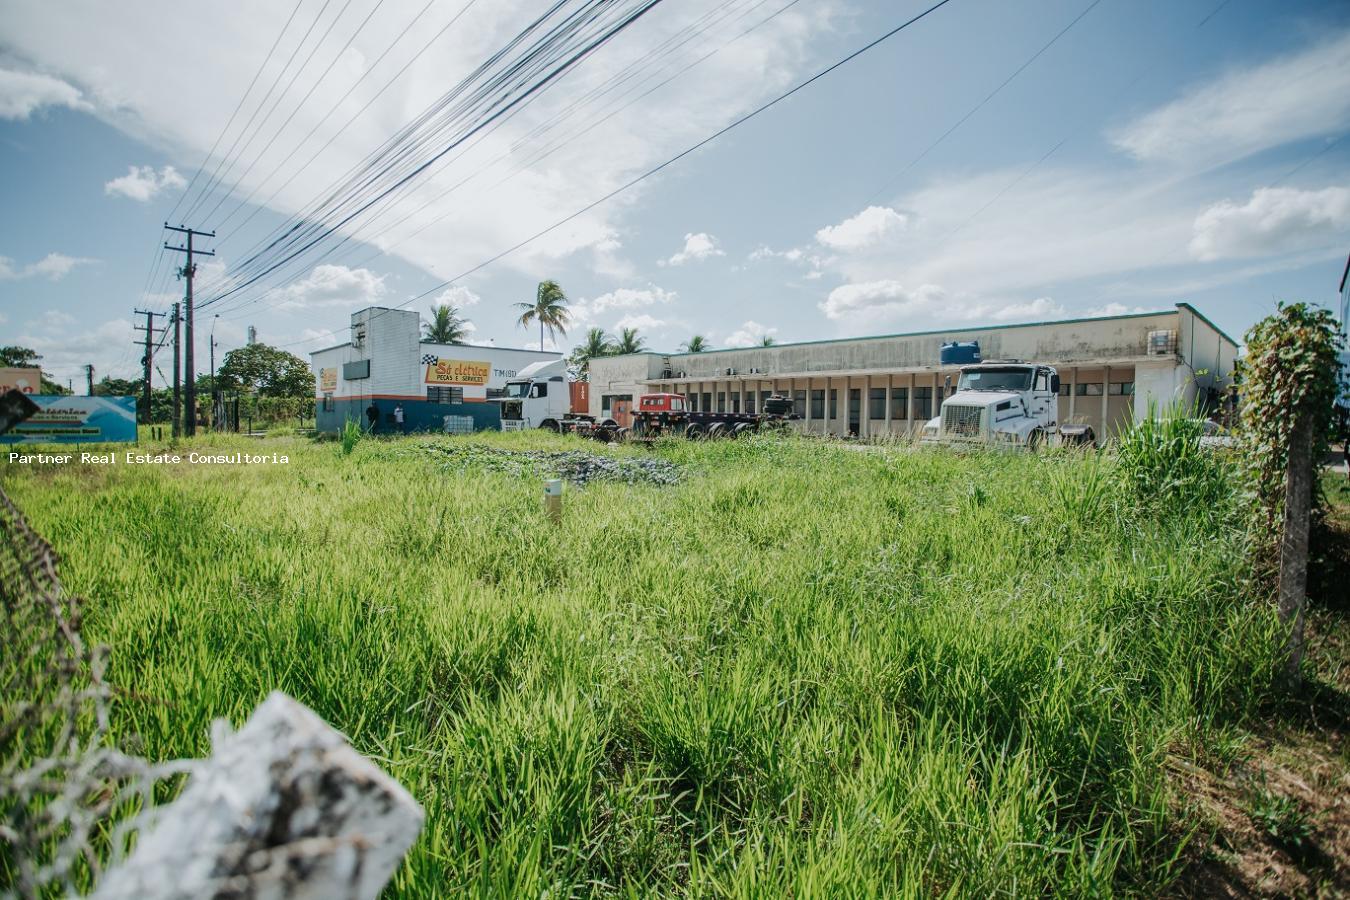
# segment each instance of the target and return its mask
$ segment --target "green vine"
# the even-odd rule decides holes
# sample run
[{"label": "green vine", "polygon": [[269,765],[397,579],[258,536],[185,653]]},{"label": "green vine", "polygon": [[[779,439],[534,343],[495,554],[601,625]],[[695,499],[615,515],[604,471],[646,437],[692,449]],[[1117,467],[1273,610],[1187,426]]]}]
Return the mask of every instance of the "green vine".
[{"label": "green vine", "polygon": [[1310,415],[1314,438],[1313,460],[1322,460],[1327,452],[1334,405],[1338,394],[1338,354],[1342,341],[1335,318],[1329,310],[1303,303],[1280,304],[1276,313],[1256,323],[1245,335],[1246,353],[1237,366],[1236,381],[1241,397],[1240,438],[1243,463],[1252,499],[1252,538],[1259,568],[1272,566],[1277,556],[1283,509],[1286,471],[1292,430],[1300,415]]}]

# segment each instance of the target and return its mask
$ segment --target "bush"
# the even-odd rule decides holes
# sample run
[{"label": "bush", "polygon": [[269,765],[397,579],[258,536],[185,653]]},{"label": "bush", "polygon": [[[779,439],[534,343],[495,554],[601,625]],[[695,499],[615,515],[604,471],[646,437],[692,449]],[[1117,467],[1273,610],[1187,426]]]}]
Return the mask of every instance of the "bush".
[{"label": "bush", "polygon": [[1136,499],[1153,507],[1216,509],[1230,506],[1232,468],[1222,452],[1202,448],[1203,422],[1196,410],[1174,405],[1159,415],[1155,406],[1151,403],[1146,417],[1123,434],[1118,446],[1118,473],[1127,488]]}]

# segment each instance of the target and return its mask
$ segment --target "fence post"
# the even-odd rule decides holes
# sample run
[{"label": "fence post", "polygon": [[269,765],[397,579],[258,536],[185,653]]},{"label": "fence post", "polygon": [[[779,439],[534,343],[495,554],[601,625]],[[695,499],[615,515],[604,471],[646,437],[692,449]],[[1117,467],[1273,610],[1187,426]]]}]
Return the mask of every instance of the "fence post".
[{"label": "fence post", "polygon": [[375,900],[421,830],[424,812],[401,785],[348,745],[345,739],[309,709],[281,692],[274,692],[260,705],[239,732],[218,737],[211,758],[198,765],[178,800],[156,809],[129,857],[105,874],[93,896],[97,900],[220,898],[241,897],[289,900],[336,898]]},{"label": "fence post", "polygon": [[1279,576],[1279,615],[1281,623],[1288,629],[1286,669],[1285,674],[1290,684],[1296,686],[1301,683],[1301,666],[1304,649],[1304,610],[1306,595],[1312,493],[1315,471],[1312,457],[1313,437],[1312,417],[1306,409],[1296,410],[1290,438],[1285,485],[1284,516],[1280,547]]}]

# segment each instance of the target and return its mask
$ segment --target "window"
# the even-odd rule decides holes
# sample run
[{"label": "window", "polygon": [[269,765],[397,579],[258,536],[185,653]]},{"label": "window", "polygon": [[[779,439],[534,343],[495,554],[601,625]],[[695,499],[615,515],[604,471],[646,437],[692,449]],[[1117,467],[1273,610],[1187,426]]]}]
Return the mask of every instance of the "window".
[{"label": "window", "polygon": [[1108,394],[1114,396],[1132,396],[1134,393],[1134,384],[1131,380],[1130,382],[1110,382]]},{"label": "window", "polygon": [[848,409],[850,418],[855,420],[860,417],[861,407],[861,390],[850,388],[848,392],[849,394]]},{"label": "window", "polygon": [[713,410],[712,399],[712,392],[703,392],[700,406],[703,411],[710,412]]},{"label": "window", "polygon": [[633,398],[631,394],[625,394],[623,395],[602,395],[601,406],[602,414],[609,415],[617,403],[622,402],[631,402]]},{"label": "window", "polygon": [[731,392],[731,412],[738,414],[740,413],[741,396],[741,392]]},{"label": "window", "polygon": [[907,418],[908,414],[908,388],[902,387],[891,387],[891,401],[892,405],[891,416],[892,420],[902,420]]},{"label": "window", "polygon": [[745,394],[745,411],[747,414],[754,415],[756,408],[756,391],[747,391]]},{"label": "window", "polygon": [[503,388],[488,388],[486,392],[486,397],[488,400],[497,399],[501,399],[506,397],[506,390]]},{"label": "window", "polygon": [[539,382],[531,384],[529,394],[529,398],[542,398],[547,396],[548,392],[548,382]]},{"label": "window", "polygon": [[762,409],[764,405],[773,395],[773,391],[769,390],[760,390],[760,403]]},{"label": "window", "polygon": [[322,410],[326,412],[330,412],[334,411],[333,394],[324,394],[322,400]]},{"label": "window", "polygon": [[932,387],[923,386],[923,387],[916,386],[914,390],[915,410],[916,418],[925,421],[932,418],[932,407],[933,391]]},{"label": "window", "polygon": [[1033,390],[1040,392],[1049,391],[1049,374],[1047,370],[1039,369],[1036,372]]},{"label": "window", "polygon": [[1008,368],[983,368],[963,372],[959,379],[959,389],[971,391],[1025,391],[1031,386],[1033,373],[1031,369],[1023,367],[1010,367]]},{"label": "window", "polygon": [[810,394],[811,398],[811,417],[814,419],[823,419],[825,415],[825,389],[813,389]]},{"label": "window", "polygon": [[799,418],[804,418],[806,414],[806,390],[796,390],[792,392],[794,413]]},{"label": "window", "polygon": [[427,391],[427,402],[444,404],[449,403],[463,403],[463,387],[428,386]]},{"label": "window", "polygon": [[1103,387],[1102,383],[1086,382],[1081,382],[1077,384],[1076,395],[1081,397],[1084,396],[1101,396],[1103,391]]},{"label": "window", "polygon": [[690,410],[695,412],[699,410],[699,393],[690,393],[688,396],[690,406]]},{"label": "window", "polygon": [[874,387],[869,389],[869,419],[876,420],[885,419],[886,387]]},{"label": "window", "polygon": [[1065,381],[1061,381],[1059,389],[1059,396],[1066,397],[1070,396],[1072,385]]},{"label": "window", "polygon": [[726,392],[717,392],[717,412],[721,413],[726,411]]},{"label": "window", "polygon": [[837,389],[829,389],[829,416],[832,420],[838,418],[838,393]]}]

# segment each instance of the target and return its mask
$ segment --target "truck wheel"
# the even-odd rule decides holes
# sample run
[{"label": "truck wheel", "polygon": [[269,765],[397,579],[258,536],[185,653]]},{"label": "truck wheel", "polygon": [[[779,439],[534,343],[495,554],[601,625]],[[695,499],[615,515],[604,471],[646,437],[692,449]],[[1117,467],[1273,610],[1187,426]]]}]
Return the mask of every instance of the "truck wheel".
[{"label": "truck wheel", "polygon": [[598,427],[591,430],[591,434],[592,438],[601,443],[608,444],[614,440],[614,433],[612,429],[605,427]]},{"label": "truck wheel", "polygon": [[705,437],[705,432],[703,426],[698,423],[689,423],[684,430],[684,437],[689,440],[699,440]]},{"label": "truck wheel", "polygon": [[745,437],[753,433],[755,429],[753,423],[741,422],[733,426],[731,433],[732,438],[740,438]]},{"label": "truck wheel", "polygon": [[1032,430],[1029,434],[1027,440],[1027,445],[1028,449],[1034,452],[1042,448],[1045,442],[1045,436],[1044,431],[1038,428]]},{"label": "truck wheel", "polygon": [[713,422],[707,429],[707,438],[711,440],[723,438],[727,435],[727,428],[725,423],[721,422]]},{"label": "truck wheel", "polygon": [[627,441],[630,436],[630,429],[621,427],[616,430],[615,435],[616,441],[622,443]]},{"label": "truck wheel", "polygon": [[541,423],[540,428],[557,434],[561,432],[561,427],[557,420],[547,419]]}]

